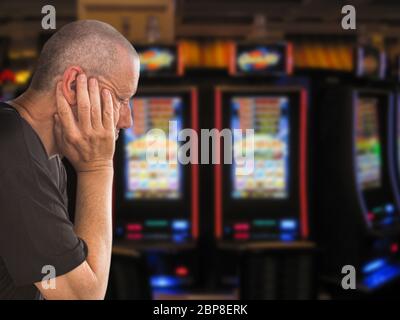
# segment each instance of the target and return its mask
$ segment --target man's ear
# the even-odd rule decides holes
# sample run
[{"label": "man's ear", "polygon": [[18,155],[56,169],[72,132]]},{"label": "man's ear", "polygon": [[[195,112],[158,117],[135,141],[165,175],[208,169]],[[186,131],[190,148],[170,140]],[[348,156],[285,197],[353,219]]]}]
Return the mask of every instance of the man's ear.
[{"label": "man's ear", "polygon": [[83,73],[83,70],[78,66],[71,66],[66,69],[63,75],[62,83],[63,81],[62,89],[64,96],[71,107],[77,104],[76,88],[76,84],[77,76],[82,73]]}]

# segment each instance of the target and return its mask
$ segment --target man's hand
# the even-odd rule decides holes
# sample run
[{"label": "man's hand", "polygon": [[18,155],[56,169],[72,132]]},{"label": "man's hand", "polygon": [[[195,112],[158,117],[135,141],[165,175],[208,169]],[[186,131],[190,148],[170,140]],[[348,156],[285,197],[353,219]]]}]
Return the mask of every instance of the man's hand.
[{"label": "man's hand", "polygon": [[114,121],[113,104],[110,91],[103,88],[100,99],[99,87],[96,78],[91,78],[88,82],[85,74],[80,74],[77,78],[77,115],[78,119],[75,119],[71,107],[66,100],[62,92],[62,83],[57,83],[57,113],[55,116],[55,134],[59,150],[71,163],[77,172],[86,172],[95,171],[114,166],[112,161],[115,149],[115,128]]}]

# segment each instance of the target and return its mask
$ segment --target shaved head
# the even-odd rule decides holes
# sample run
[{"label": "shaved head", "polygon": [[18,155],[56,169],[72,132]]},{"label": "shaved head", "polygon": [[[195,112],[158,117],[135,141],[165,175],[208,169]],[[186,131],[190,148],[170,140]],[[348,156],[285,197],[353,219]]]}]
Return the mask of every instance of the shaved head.
[{"label": "shaved head", "polygon": [[110,25],[96,20],[80,20],[66,25],[57,32],[46,42],[40,55],[36,69],[31,82],[31,88],[37,91],[45,91],[54,88],[56,77],[61,76],[68,67],[73,66],[79,66],[89,76],[103,77],[107,78],[114,69],[121,69],[121,65],[127,60],[122,57],[138,58],[137,53],[129,41]]}]

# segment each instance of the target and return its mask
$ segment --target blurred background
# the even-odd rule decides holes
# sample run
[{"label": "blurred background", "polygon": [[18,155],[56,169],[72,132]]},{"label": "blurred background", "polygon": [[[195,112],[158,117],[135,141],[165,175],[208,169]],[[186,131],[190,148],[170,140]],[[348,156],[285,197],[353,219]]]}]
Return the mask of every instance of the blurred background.
[{"label": "blurred background", "polygon": [[[138,0],[4,1],[0,2],[0,101],[6,101],[17,96],[27,88],[40,50],[53,33],[67,23],[80,19],[95,19],[111,24],[133,43],[141,58],[141,75],[138,92],[132,103],[134,126],[123,133],[117,144],[115,160],[113,257],[107,299],[376,299],[400,297],[400,259],[399,252],[400,215],[400,2],[393,0],[324,1],[320,0]],[[145,133],[152,128],[162,128],[167,134],[168,144],[159,146],[173,160],[183,142],[176,138],[178,129],[254,129],[254,173],[243,176],[244,167],[238,163],[219,165],[210,160],[184,165],[171,162],[156,164],[146,162]],[[42,6],[51,4],[56,8],[56,30],[42,30]],[[356,29],[342,29],[342,7],[349,4],[355,7]],[[69,177],[69,210],[73,220],[76,175],[66,161]],[[247,136],[232,135],[235,158],[239,147],[248,143]],[[209,151],[220,152],[220,144],[209,140]],[[190,151],[192,155],[201,155],[200,147]],[[178,124],[175,129],[167,126],[172,119]]]}]

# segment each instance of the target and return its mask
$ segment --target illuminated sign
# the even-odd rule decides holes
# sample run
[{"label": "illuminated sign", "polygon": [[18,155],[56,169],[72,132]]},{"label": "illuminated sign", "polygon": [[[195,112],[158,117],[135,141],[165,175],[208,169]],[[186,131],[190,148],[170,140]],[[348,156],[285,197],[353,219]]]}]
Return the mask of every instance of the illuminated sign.
[{"label": "illuminated sign", "polygon": [[164,76],[173,76],[178,75],[178,67],[179,63],[178,52],[177,46],[173,45],[169,46],[163,45],[158,46],[154,45],[155,46],[138,46],[137,51],[139,55],[140,61],[140,67],[141,75],[148,76]]},{"label": "illuminated sign", "polygon": [[238,64],[241,70],[246,71],[267,69],[277,65],[282,58],[280,55],[275,52],[270,52],[265,48],[260,48],[255,50],[247,52],[242,53],[238,58]]},{"label": "illuminated sign", "polygon": [[265,45],[257,45],[239,44],[234,46],[233,56],[231,63],[235,64],[231,67],[231,73],[241,75],[272,75],[276,74],[278,75],[291,73],[291,48],[290,44],[284,43],[283,44]]}]

